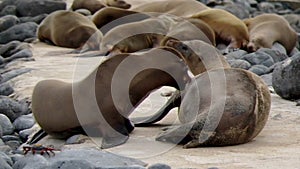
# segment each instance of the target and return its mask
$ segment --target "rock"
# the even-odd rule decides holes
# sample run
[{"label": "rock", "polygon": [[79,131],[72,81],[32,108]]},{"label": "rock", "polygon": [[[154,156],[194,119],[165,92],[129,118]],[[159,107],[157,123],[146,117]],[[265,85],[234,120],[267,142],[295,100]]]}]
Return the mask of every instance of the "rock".
[{"label": "rock", "polygon": [[5,146],[0,146],[0,151],[2,152],[6,152],[7,153],[12,151],[11,147],[7,146],[9,145],[3,145]]},{"label": "rock", "polygon": [[2,137],[2,139],[5,143],[9,141],[20,141],[20,138],[18,136],[14,135],[6,135]]},{"label": "rock", "polygon": [[[1,138],[0,139],[0,146],[4,146],[5,144]],[[1,130],[3,129],[1,128],[0,126]],[[2,135],[1,136],[2,138]]]},{"label": "rock", "polygon": [[23,58],[29,58],[33,56],[32,51],[29,49],[24,49],[16,53],[11,56],[4,59],[4,62],[10,62],[16,59]]},{"label": "rock", "polygon": [[31,128],[27,129],[26,129],[19,132],[19,135],[22,142],[26,142],[28,139],[28,138],[35,130]]},{"label": "rock", "polygon": [[258,4],[258,9],[264,13],[276,13],[276,10],[274,4],[267,2],[262,2]]},{"label": "rock", "polygon": [[15,5],[17,0],[2,0],[2,3],[0,3],[0,11],[4,9],[6,6],[11,5]]},{"label": "rock", "polygon": [[279,43],[275,42],[272,47],[271,49],[279,51],[279,52],[284,54],[287,55],[287,52],[284,46]]},{"label": "rock", "polygon": [[7,116],[10,120],[11,121],[13,121],[18,117],[22,115],[28,114],[29,110],[28,106],[26,104],[22,104],[6,96],[0,96],[0,114],[3,114]]},{"label": "rock", "polygon": [[232,68],[239,68],[247,70],[251,67],[251,64],[248,62],[244,60],[238,59],[236,60],[229,60],[228,62]]},{"label": "rock", "polygon": [[24,158],[24,156],[20,154],[14,154],[10,155],[10,157],[13,162],[13,164],[20,160],[20,159]]},{"label": "rock", "polygon": [[286,54],[282,53],[278,50],[271,49],[267,48],[261,48],[256,52],[262,53],[260,52],[265,53],[273,58],[274,63],[280,62],[288,58],[288,56]]},{"label": "rock", "polygon": [[292,100],[296,100],[300,99],[300,52],[299,54],[285,60],[282,64],[278,64],[275,68],[273,72],[272,84],[275,91],[278,95],[285,99]]},{"label": "rock", "polygon": [[79,13],[85,16],[91,16],[92,14],[89,10],[85,9],[77,9],[79,10],[75,10],[75,12]]},{"label": "rock", "polygon": [[265,74],[261,76],[261,77],[265,83],[269,86],[272,86],[272,73],[268,73],[270,74]]},{"label": "rock", "polygon": [[289,23],[293,29],[295,29],[296,32],[300,32],[300,18],[299,14],[288,14],[283,16]]},{"label": "rock", "polygon": [[148,167],[148,169],[171,169],[171,167],[170,166],[165,164],[157,163],[158,164],[154,164]]},{"label": "rock", "polygon": [[11,15],[7,15],[0,18],[0,32],[1,32],[8,29],[9,28],[19,23],[21,21],[15,16]]},{"label": "rock", "polygon": [[74,135],[67,139],[65,144],[80,144],[85,142],[88,138],[88,137],[84,135],[78,134],[79,135]]},{"label": "rock", "polygon": [[[113,154],[105,151],[101,151],[94,149],[73,149],[71,150],[65,150],[58,153],[53,157],[49,158],[49,162],[53,163],[61,161],[81,160],[84,159],[89,163],[94,165],[94,167],[107,168],[123,167],[138,166],[144,166],[147,164],[139,160],[127,157],[125,157]],[[76,156],[73,155],[76,154]]]},{"label": "rock", "polygon": [[32,114],[27,114],[29,115],[23,115],[17,118],[13,123],[14,126],[17,131],[19,131],[31,128],[35,123],[35,121]]},{"label": "rock", "polygon": [[250,15],[249,11],[242,6],[238,4],[228,4],[228,5],[217,7],[219,8],[227,11],[239,18],[242,19],[249,18],[250,16]]},{"label": "rock", "polygon": [[42,156],[38,154],[34,155],[27,154],[24,158],[23,158],[19,160],[13,165],[13,169],[39,169],[46,168],[48,165],[48,161]]},{"label": "rock", "polygon": [[253,66],[248,70],[260,76],[261,75],[268,73],[269,73],[268,69],[269,71],[268,67],[267,67],[263,65],[255,65]]},{"label": "rock", "polygon": [[13,134],[14,130],[14,127],[11,122],[9,118],[3,114],[0,114],[0,125],[2,129],[3,135],[8,135]]},{"label": "rock", "polygon": [[40,24],[43,20],[48,14],[40,14],[40,15],[33,17],[21,17],[19,18],[21,23],[32,22],[36,22],[34,23]]},{"label": "rock", "polygon": [[231,52],[226,55],[225,56],[227,60],[231,60],[240,59],[245,55],[247,54],[247,52],[243,50],[237,50],[232,52]]},{"label": "rock", "polygon": [[79,160],[71,160],[61,161],[57,161],[53,163],[48,167],[45,169],[56,169],[54,168],[61,169],[94,169],[95,167],[90,163],[83,159]]},{"label": "rock", "polygon": [[1,55],[5,58],[11,56],[11,50],[13,50],[18,47],[21,43],[20,41],[12,41],[4,45],[0,48],[0,55]]},{"label": "rock", "polygon": [[0,158],[0,168],[3,169],[12,169],[12,167],[8,164],[7,163],[4,159]]},{"label": "rock", "polygon": [[1,36],[0,43],[2,44],[7,43],[14,40],[24,41],[24,40],[29,38],[36,37],[36,31],[38,26],[36,23],[32,22],[28,22],[26,23],[22,23],[14,26],[0,33],[0,38]]},{"label": "rock", "polygon": [[8,82],[4,82],[6,83],[1,83],[0,86],[0,95],[8,96],[14,92],[14,90],[10,83]]},{"label": "rock", "polygon": [[16,54],[16,53],[21,51],[25,49],[31,50],[31,47],[29,43],[22,42],[24,43],[21,43],[13,49],[7,52],[7,55],[11,56],[12,55]]},{"label": "rock", "polygon": [[5,7],[3,7],[5,8],[1,10],[0,15],[1,16],[12,15],[16,15],[17,13],[17,9],[15,5],[9,5]]},{"label": "rock", "polygon": [[13,161],[12,160],[8,155],[3,152],[0,152],[0,158],[6,161],[6,163],[10,165],[11,167],[13,165]]},{"label": "rock", "polygon": [[16,7],[17,6],[18,15],[21,16],[36,16],[42,14],[49,14],[55,11],[60,10],[66,10],[66,3],[62,1],[48,0],[18,0]]},{"label": "rock", "polygon": [[300,100],[297,100],[296,102],[296,106],[300,106]]},{"label": "rock", "polygon": [[[21,69],[17,69],[11,70],[2,74],[2,80],[1,78],[0,83],[3,83],[8,81],[15,77],[16,77],[20,75],[31,71],[33,69],[27,68],[19,68]],[[1,111],[1,107],[0,109]]]},{"label": "rock", "polygon": [[4,143],[13,149],[11,150],[16,150],[19,146],[20,148],[21,142],[22,141],[11,140],[13,141],[8,141]]},{"label": "rock", "polygon": [[252,65],[263,65],[267,67],[269,67],[273,65],[274,63],[274,61],[272,57],[266,53],[258,51],[256,51],[256,52],[248,54],[243,56],[243,59],[247,61]]}]

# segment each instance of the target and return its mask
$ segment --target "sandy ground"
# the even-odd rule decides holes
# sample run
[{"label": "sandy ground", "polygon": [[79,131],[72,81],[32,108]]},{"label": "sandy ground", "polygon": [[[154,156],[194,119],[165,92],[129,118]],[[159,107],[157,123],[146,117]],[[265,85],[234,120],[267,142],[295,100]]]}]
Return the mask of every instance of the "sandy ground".
[{"label": "sandy ground", "polygon": [[[166,125],[176,123],[176,109],[156,126],[144,128],[135,128],[127,143],[118,147],[106,150],[112,152],[119,154],[141,159],[141,160],[150,164],[159,163],[165,163],[175,168],[201,168],[218,167],[222,169],[235,169],[266,168],[282,169],[280,168],[295,169],[300,168],[300,107],[296,107],[294,102],[287,101],[272,93],[272,107],[269,119],[263,131],[250,143],[236,146],[184,149],[180,146],[158,142],[154,140],[155,136],[160,132],[160,128]],[[31,62],[25,62],[12,64],[11,67],[26,67],[34,69],[30,72],[22,75],[12,80],[14,84],[17,98],[31,97],[32,89],[37,82],[44,79],[60,79],[65,81],[72,82],[75,77],[84,77],[93,67],[90,63],[99,63],[101,59],[90,58],[86,59],[79,59],[69,54],[62,54],[71,50],[62,48],[45,45],[44,43],[37,43],[32,45],[35,61]],[[141,113],[148,114],[158,109],[166,100],[159,95],[161,91],[154,94],[141,105],[136,113]],[[100,139],[95,138],[87,141],[83,144],[68,146],[63,146],[64,142],[61,140],[56,140],[48,137],[41,142],[65,148],[92,147],[98,147]],[[129,0],[131,1],[142,2],[137,0]],[[165,91],[170,89],[162,89]]]}]

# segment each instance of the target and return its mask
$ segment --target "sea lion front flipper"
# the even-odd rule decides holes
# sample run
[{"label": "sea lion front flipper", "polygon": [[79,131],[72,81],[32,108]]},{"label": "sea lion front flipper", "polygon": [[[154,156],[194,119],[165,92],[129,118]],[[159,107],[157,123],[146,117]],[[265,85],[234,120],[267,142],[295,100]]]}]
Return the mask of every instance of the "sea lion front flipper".
[{"label": "sea lion front flipper", "polygon": [[103,149],[111,148],[125,143],[129,138],[128,134],[127,136],[126,136],[122,134],[118,134],[117,136],[113,137],[109,137],[107,136],[103,137],[101,147]]},{"label": "sea lion front flipper", "polygon": [[189,123],[185,124],[182,124],[178,126],[170,127],[169,129],[162,132],[156,137],[156,141],[168,142],[176,144],[185,144],[190,141],[191,141],[191,136],[190,138],[189,133],[193,126],[193,123]]},{"label": "sea lion front flipper", "polygon": [[149,125],[157,122],[164,118],[169,112],[172,109],[176,107],[179,107],[181,102],[181,96],[180,91],[177,90],[171,97],[167,102],[158,112],[153,115],[145,117],[139,117],[131,118],[131,120],[134,124],[134,125],[138,127],[149,126]]}]

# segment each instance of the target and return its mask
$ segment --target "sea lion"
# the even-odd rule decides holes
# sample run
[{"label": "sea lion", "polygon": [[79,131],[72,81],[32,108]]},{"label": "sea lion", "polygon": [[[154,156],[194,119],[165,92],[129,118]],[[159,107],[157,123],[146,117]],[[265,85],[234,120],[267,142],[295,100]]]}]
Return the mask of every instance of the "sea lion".
[{"label": "sea lion", "polygon": [[271,102],[270,98],[270,94],[267,86],[260,77],[249,71],[238,69],[229,68],[227,69],[213,69],[198,75],[187,88],[180,106],[179,119],[182,123],[178,126],[172,127],[160,134],[155,140],[176,143],[183,143],[185,148],[193,148],[201,146],[226,146],[246,143],[250,141],[259,134],[265,125],[269,115]]},{"label": "sea lion", "polygon": [[[207,71],[210,70],[222,68],[230,68],[230,66],[223,55],[215,47],[204,42],[200,40],[184,41],[182,42],[174,39],[170,39],[166,42],[165,46],[170,47],[174,49],[180,53],[185,62],[188,66],[190,70],[194,75],[198,75]],[[154,115],[140,118],[141,117],[132,118],[131,121],[137,126],[147,126],[156,122],[157,122],[167,115],[170,110],[176,107],[179,107],[181,103],[181,95],[185,95],[177,91],[171,97],[163,107],[157,112]]]},{"label": "sea lion", "polygon": [[93,14],[98,11],[98,10],[107,6],[110,6],[124,9],[128,9],[132,6],[131,5],[127,3],[123,0],[74,0],[71,7],[72,10],[83,9],[87,9]]},{"label": "sea lion", "polygon": [[67,83],[56,80],[45,80],[38,83],[35,87],[32,96],[32,109],[34,117],[43,130],[52,135],[59,135],[71,132],[75,128],[82,126],[89,135],[89,130],[93,134],[100,132],[103,138],[102,144],[102,148],[107,148],[122,144],[128,139],[129,133],[133,130],[133,126],[128,119],[130,113],[152,90],[165,85],[169,85],[177,88],[181,90],[189,79],[187,71],[187,67],[176,51],[171,48],[163,47],[165,48],[156,48],[140,54],[119,54],[109,58],[97,67],[94,71],[81,81],[71,83]]},{"label": "sea lion", "polygon": [[244,22],[232,14],[224,10],[220,9],[208,9],[200,12],[191,16],[191,18],[193,18],[200,19],[208,24],[215,32],[217,40],[217,43],[221,43],[226,42],[224,43],[229,43],[228,48],[230,49],[245,48],[247,45],[249,41],[249,35],[247,27]]},{"label": "sea lion", "polygon": [[160,41],[162,40],[169,30],[173,21],[172,19],[166,16],[158,16],[160,17],[150,18],[142,21],[124,24],[116,27],[107,32],[103,38],[100,47],[100,51],[103,53],[109,52],[110,54],[123,53],[130,53],[145,49],[152,48],[159,45]]},{"label": "sea lion", "polygon": [[99,49],[100,42],[102,38],[102,34],[93,23],[86,17],[78,13],[70,11],[60,10],[61,11],[56,11],[48,15],[42,22],[39,26],[37,32],[38,39],[43,42],[47,41],[52,43],[55,45],[62,47],[75,48],[79,48],[83,46],[87,42],[88,49]]},{"label": "sea lion", "polygon": [[[135,22],[144,20],[150,18],[150,16],[144,13],[134,11],[130,10],[120,9],[122,8],[109,7],[105,7],[96,12],[92,17],[92,19],[93,23],[97,26],[98,30],[99,28],[103,34],[105,34],[111,29],[119,25],[121,25],[127,23]],[[112,22],[116,20],[117,19],[119,19],[115,22]]]},{"label": "sea lion", "polygon": [[260,48],[272,48],[273,44],[276,42],[278,42],[283,45],[286,49],[288,54],[296,47],[297,41],[298,39],[297,34],[294,30],[289,24],[288,21],[283,18],[283,17],[276,14],[263,14],[257,16],[253,18],[245,19],[244,22],[247,26],[250,34],[250,40],[248,45],[247,46],[248,51],[252,52],[257,50]]},{"label": "sea lion", "polygon": [[198,13],[203,10],[208,9],[210,8],[198,1],[192,0],[160,0],[162,1],[158,1],[146,3],[130,9],[141,12],[150,12],[161,13],[165,13],[177,16],[186,17],[188,17],[194,14]]}]

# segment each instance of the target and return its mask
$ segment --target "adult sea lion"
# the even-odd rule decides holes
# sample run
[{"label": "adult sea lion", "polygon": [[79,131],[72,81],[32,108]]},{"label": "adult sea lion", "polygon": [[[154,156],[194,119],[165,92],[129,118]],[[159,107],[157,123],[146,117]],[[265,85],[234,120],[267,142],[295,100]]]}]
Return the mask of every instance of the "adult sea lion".
[{"label": "adult sea lion", "polygon": [[131,5],[127,3],[123,0],[74,0],[71,7],[72,10],[83,9],[87,9],[93,14],[98,11],[98,10],[107,6],[110,6],[124,9],[128,9],[132,6]]},{"label": "adult sea lion", "polygon": [[105,34],[111,29],[117,26],[127,23],[135,22],[144,20],[150,18],[150,16],[144,13],[134,11],[130,10],[121,9],[121,8],[110,7],[106,7],[101,9],[94,14],[92,18],[93,23],[100,29],[103,34]]},{"label": "adult sea lion", "polygon": [[155,140],[176,143],[183,143],[185,148],[193,148],[201,146],[225,146],[246,143],[250,141],[259,134],[265,125],[268,118],[271,103],[269,90],[267,86],[260,77],[246,70],[229,68],[230,69],[213,69],[198,75],[187,88],[180,106],[179,119],[182,123],[163,132]]},{"label": "adult sea lion", "polygon": [[224,10],[220,9],[208,9],[200,12],[191,16],[191,18],[201,19],[202,20],[208,24],[215,32],[217,39],[217,43],[224,42],[229,42],[229,46],[228,44],[229,49],[245,48],[247,45],[249,41],[249,35],[247,27],[244,22],[232,14]]},{"label": "adult sea lion", "polygon": [[250,34],[249,43],[247,46],[248,51],[252,52],[257,50],[260,48],[272,48],[273,44],[276,42],[278,42],[286,48],[288,55],[296,46],[298,38],[297,34],[294,30],[289,24],[288,21],[283,18],[283,17],[276,14],[263,14],[257,16],[253,18],[245,19],[244,22],[247,26]]},{"label": "adult sea lion", "polygon": [[78,127],[82,126],[87,134],[100,132],[103,138],[102,148],[107,148],[122,144],[128,139],[129,133],[133,130],[133,126],[127,118],[131,112],[152,90],[165,85],[169,85],[178,88],[182,88],[189,79],[187,72],[187,68],[177,52],[171,48],[164,47],[150,50],[141,54],[120,54],[111,57],[98,66],[94,71],[81,81],[71,83],[67,83],[56,80],[47,80],[39,82],[35,87],[32,96],[32,109],[34,117],[43,130],[52,135],[59,135],[67,133]]},{"label": "adult sea lion", "polygon": [[102,34],[93,23],[93,22],[84,16],[78,13],[70,11],[60,10],[62,11],[56,11],[48,15],[42,22],[39,26],[37,32],[38,40],[46,42],[44,41],[50,42],[58,46],[72,48],[79,48],[83,46],[87,42],[89,49],[98,49],[100,42],[102,38]]},{"label": "adult sea lion", "polygon": [[210,8],[198,1],[192,0],[160,0],[162,1],[158,1],[146,3],[133,8],[132,9],[132,10],[142,12],[148,12],[165,13],[177,16],[188,17],[194,14],[198,13],[203,10]]}]

